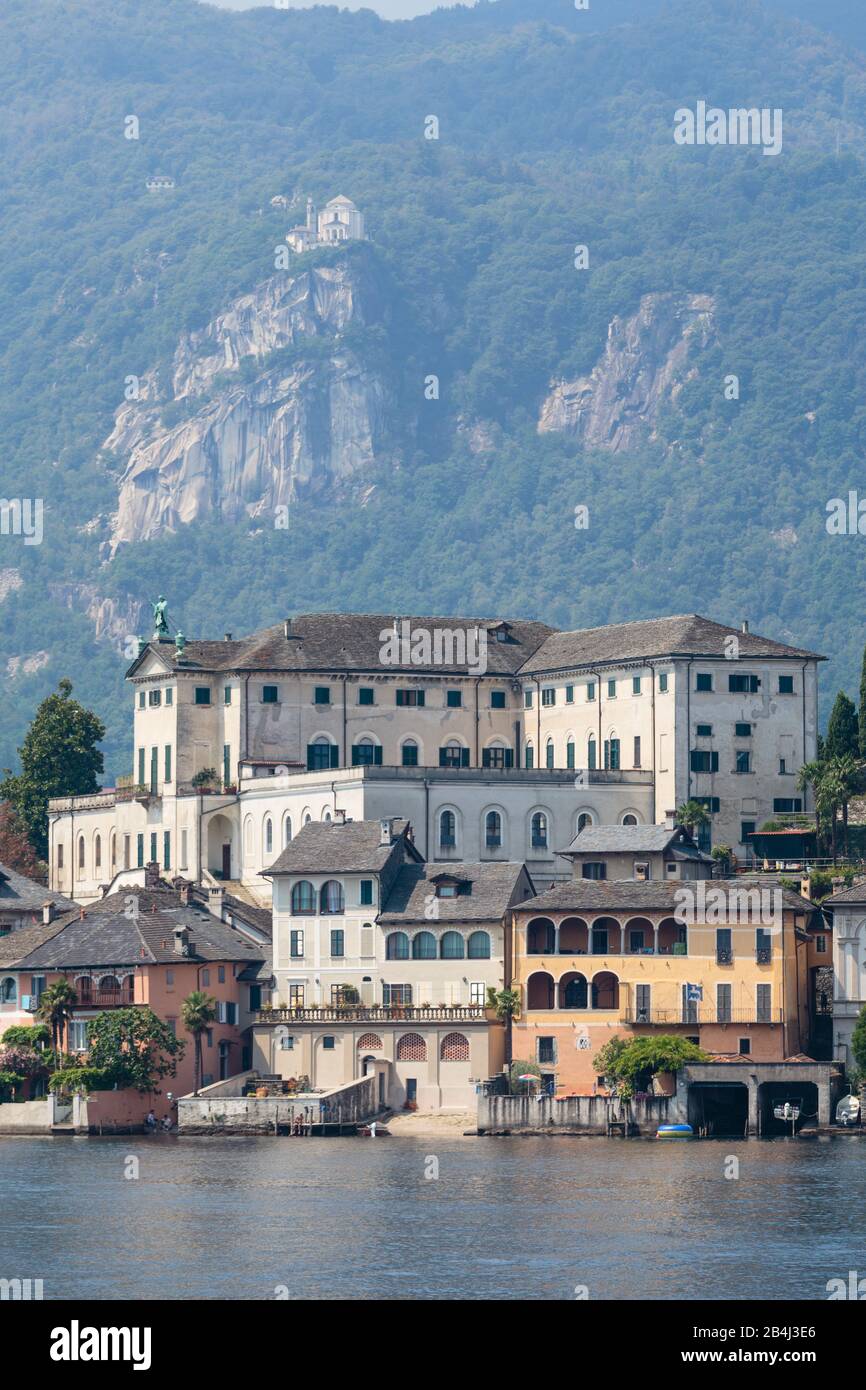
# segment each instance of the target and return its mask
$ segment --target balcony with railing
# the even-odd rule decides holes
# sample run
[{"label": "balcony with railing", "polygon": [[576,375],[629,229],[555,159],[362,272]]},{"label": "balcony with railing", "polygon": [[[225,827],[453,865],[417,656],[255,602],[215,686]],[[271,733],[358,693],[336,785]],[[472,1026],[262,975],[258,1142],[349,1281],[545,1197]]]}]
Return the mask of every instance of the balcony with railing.
[{"label": "balcony with railing", "polygon": [[125,1007],[132,1006],[135,1002],[133,989],[121,987],[116,989],[103,989],[97,988],[90,990],[83,989],[79,986],[77,990],[77,1007],[102,1009],[116,1007]]},{"label": "balcony with railing", "polygon": [[475,1005],[433,1006],[391,1005],[387,1006],[341,1005],[323,1005],[306,1007],[275,1007],[262,1009],[256,1014],[255,1021],[262,1024],[301,1023],[365,1023],[397,1021],[414,1022],[443,1022],[484,1023],[489,1015],[484,1007]]},{"label": "balcony with railing", "polygon": [[764,1009],[754,1005],[728,1008],[709,1005],[700,1005],[687,1008],[651,1009],[641,1009],[630,1003],[625,1010],[624,1021],[628,1023],[669,1026],[688,1026],[734,1024],[779,1024],[783,1021],[781,1008],[773,1009]]}]

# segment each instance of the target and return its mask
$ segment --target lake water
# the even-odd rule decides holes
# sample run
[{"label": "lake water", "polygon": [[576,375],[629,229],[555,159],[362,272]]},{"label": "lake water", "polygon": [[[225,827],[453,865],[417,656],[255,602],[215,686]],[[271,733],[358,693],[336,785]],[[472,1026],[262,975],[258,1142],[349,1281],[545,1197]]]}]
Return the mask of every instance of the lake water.
[{"label": "lake water", "polygon": [[[760,1142],[670,1142],[567,1138],[219,1139],[134,1136],[108,1139],[0,1139],[0,1278],[43,1278],[45,1298],[142,1299],[273,1299],[281,1286],[291,1299],[574,1299],[577,1285],[597,1299],[825,1299],[827,1280],[866,1270],[866,1141],[851,1136]],[[139,1178],[125,1178],[129,1156],[139,1159]],[[725,1178],[732,1157],[739,1161],[739,1179]]]}]

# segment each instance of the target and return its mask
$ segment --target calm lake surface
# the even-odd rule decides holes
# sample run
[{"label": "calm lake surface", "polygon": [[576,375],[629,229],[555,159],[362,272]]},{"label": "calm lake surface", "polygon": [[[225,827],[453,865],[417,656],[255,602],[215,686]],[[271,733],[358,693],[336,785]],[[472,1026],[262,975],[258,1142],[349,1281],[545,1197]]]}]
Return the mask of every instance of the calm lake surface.
[{"label": "calm lake surface", "polygon": [[[857,1269],[866,1277],[866,1141],[850,1136],[802,1140],[673,1143],[571,1138],[218,1139],[134,1136],[108,1139],[0,1139],[0,1277],[43,1278],[45,1299],[272,1299],[281,1285],[292,1299],[573,1299],[580,1284],[598,1299],[826,1299],[826,1281]],[[724,1178],[729,1155],[739,1159],[739,1180]],[[140,1161],[137,1181],[123,1176],[130,1154]],[[438,1160],[439,1178],[426,1179],[430,1155]]]}]

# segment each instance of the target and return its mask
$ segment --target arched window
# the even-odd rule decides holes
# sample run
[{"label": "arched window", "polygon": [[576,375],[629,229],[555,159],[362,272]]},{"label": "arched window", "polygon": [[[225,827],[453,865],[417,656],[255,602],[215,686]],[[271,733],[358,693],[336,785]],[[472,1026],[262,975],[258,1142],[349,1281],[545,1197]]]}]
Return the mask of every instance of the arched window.
[{"label": "arched window", "polygon": [[273,851],[273,826],[271,818],[269,817],[265,819],[264,834],[264,850],[265,854],[271,854]]},{"label": "arched window", "polygon": [[442,1041],[440,1051],[440,1060],[445,1061],[455,1062],[462,1061],[469,1061],[469,1044],[467,1038],[459,1033],[452,1033],[445,1036]]},{"label": "arched window", "polygon": [[452,848],[456,846],[456,818],[454,812],[449,810],[445,810],[440,813],[439,822],[439,848]]},{"label": "arched window", "polygon": [[17,984],[14,977],[6,977],[0,983],[0,1003],[15,1003],[17,1000]]},{"label": "arched window", "polygon": [[489,959],[491,955],[491,944],[489,934],[485,931],[476,931],[470,934],[468,941],[468,958],[474,960]]},{"label": "arched window", "polygon": [[130,974],[124,977],[122,983],[123,999],[125,1003],[132,1004],[134,1001],[134,976]]},{"label": "arched window", "polygon": [[537,812],[533,814],[531,821],[531,845],[533,849],[548,849],[548,829],[547,816],[541,812]]},{"label": "arched window", "polygon": [[312,819],[311,813],[307,812],[304,817],[304,824],[306,825],[311,823]]},{"label": "arched window", "polygon": [[409,938],[406,933],[397,931],[389,934],[386,939],[386,960],[408,960],[410,956],[410,947]]},{"label": "arched window", "polygon": [[291,896],[291,910],[293,914],[312,915],[315,911],[315,891],[312,884],[307,881],[299,881],[293,886]]},{"label": "arched window", "polygon": [[555,760],[554,742],[552,738],[548,738],[546,745],[546,768],[553,771],[555,764],[554,758]]},{"label": "arched window", "polygon": [[496,811],[489,811],[485,819],[485,844],[488,849],[497,849],[502,847],[502,819],[500,813]]},{"label": "arched window", "polygon": [[292,839],[292,824],[291,817],[286,816],[284,821],[283,834],[283,841],[284,845],[288,845]]},{"label": "arched window", "polygon": [[77,998],[78,1004],[83,1005],[89,1005],[92,1001],[92,995],[93,983],[90,976],[75,977],[73,985]]},{"label": "arched window", "polygon": [[80,835],[78,842],[78,867],[79,877],[83,877],[85,865],[85,844],[84,837]]},{"label": "arched window", "polygon": [[244,825],[244,854],[247,859],[252,858],[253,852],[253,824],[252,817],[248,815],[245,820]]},{"label": "arched window", "polygon": [[463,936],[457,931],[446,931],[442,937],[440,947],[440,958],[449,960],[462,959],[465,953]]},{"label": "arched window", "polygon": [[120,995],[120,983],[117,977],[109,974],[100,978],[98,984],[98,991],[101,996],[107,997],[108,1000],[113,1000]]},{"label": "arched window", "polygon": [[638,820],[634,814],[627,814],[623,816],[622,823],[623,826],[637,826]]},{"label": "arched window", "polygon": [[418,766],[419,756],[419,750],[418,743],[413,738],[408,738],[401,744],[401,761],[403,766]]},{"label": "arched window", "polygon": [[101,836],[97,833],[94,838],[94,871],[101,869]]},{"label": "arched window", "polygon": [[380,1050],[384,1047],[380,1036],[374,1033],[365,1033],[358,1039],[357,1046],[357,1050],[369,1051]]},{"label": "arched window", "polygon": [[439,749],[439,766],[450,768],[457,768],[469,765],[469,748],[464,748],[458,740],[452,739]]},{"label": "arched window", "polygon": [[400,1037],[397,1043],[396,1052],[396,1060],[419,1062],[427,1060],[427,1046],[423,1037],[416,1033],[409,1033]]},{"label": "arched window", "polygon": [[595,770],[597,767],[597,746],[594,734],[589,734],[588,745],[587,766],[589,770]]},{"label": "arched window", "polygon": [[436,938],[431,932],[427,931],[417,932],[412,941],[412,958],[418,960],[432,960],[437,958]]},{"label": "arched window", "polygon": [[322,818],[323,823],[331,823],[332,819],[331,813],[329,809],[325,809],[323,813]]},{"label": "arched window", "polygon": [[337,750],[326,735],[317,735],[307,749],[307,758],[308,770],[315,771],[326,770],[336,765]]},{"label": "arched window", "polygon": [[320,911],[322,915],[329,915],[342,914],[344,910],[344,896],[342,884],[335,880],[329,880],[323,884],[320,893]]},{"label": "arched window", "polygon": [[591,814],[584,812],[579,815],[577,823],[577,830],[578,834],[584,830],[584,829],[593,825],[593,819]]},{"label": "arched window", "polygon": [[116,833],[112,830],[110,837],[110,864],[113,872],[116,867]]}]

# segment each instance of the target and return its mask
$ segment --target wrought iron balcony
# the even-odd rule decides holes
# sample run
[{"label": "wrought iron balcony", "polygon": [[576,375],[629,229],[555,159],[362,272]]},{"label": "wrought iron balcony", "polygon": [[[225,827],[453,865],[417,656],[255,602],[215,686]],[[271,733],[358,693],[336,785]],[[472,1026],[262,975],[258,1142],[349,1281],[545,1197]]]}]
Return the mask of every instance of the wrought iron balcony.
[{"label": "wrought iron balcony", "polygon": [[323,1005],[318,1007],[276,1007],[257,1011],[255,1018],[257,1023],[347,1023],[361,1022],[368,1023],[396,1021],[417,1022],[484,1022],[488,1016],[483,1006],[410,1006]]},{"label": "wrought iron balcony", "polygon": [[631,1024],[695,1026],[713,1024],[780,1024],[783,1020],[782,1008],[770,1009],[760,1009],[755,1005],[727,1008],[701,1004],[688,1009],[679,1008],[661,1009],[639,1009],[631,1004],[624,1010],[624,1021]]}]

